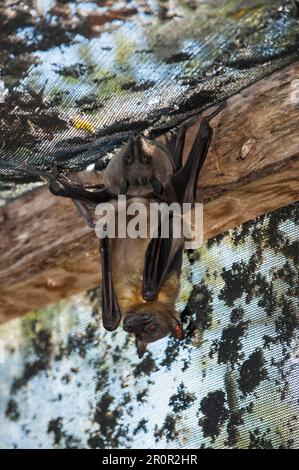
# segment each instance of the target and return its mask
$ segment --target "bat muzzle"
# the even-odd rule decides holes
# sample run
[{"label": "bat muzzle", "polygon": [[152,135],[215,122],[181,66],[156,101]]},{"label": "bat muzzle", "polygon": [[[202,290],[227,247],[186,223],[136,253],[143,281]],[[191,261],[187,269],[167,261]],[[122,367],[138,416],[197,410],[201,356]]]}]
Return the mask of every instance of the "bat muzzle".
[{"label": "bat muzzle", "polygon": [[136,314],[132,313],[134,314],[128,314],[125,318],[123,322],[123,327],[126,332],[130,333],[139,334],[143,332],[145,326],[151,323],[152,321],[152,315],[146,314]]}]

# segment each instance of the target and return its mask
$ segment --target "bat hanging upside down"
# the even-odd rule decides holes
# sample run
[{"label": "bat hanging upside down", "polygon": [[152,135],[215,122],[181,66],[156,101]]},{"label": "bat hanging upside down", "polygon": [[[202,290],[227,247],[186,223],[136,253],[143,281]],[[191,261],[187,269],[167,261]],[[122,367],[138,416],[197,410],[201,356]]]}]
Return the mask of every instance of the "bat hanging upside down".
[{"label": "bat hanging upside down", "polygon": [[[102,272],[102,318],[104,327],[110,331],[115,330],[122,319],[124,330],[135,335],[138,355],[141,359],[148,344],[171,334],[180,339],[184,336],[179,314],[175,306],[179,292],[184,238],[175,238],[169,226],[169,237],[143,238],[101,238],[100,249]],[[184,165],[182,159],[185,135],[190,123],[184,123],[169,133],[165,143],[150,140],[142,136],[131,138],[121,148],[109,163],[103,174],[103,183],[92,190],[54,172],[46,172],[41,175],[49,181],[49,190],[56,195],[71,198],[90,227],[96,227],[95,207],[100,204],[111,202],[115,204],[119,195],[126,195],[128,206],[134,202],[142,202],[148,207],[151,202],[156,201],[170,204],[174,202],[183,203],[194,203],[198,177],[209,149],[213,134],[209,121],[223,109],[226,104],[222,104],[209,113],[202,113],[199,128],[190,152]]]}]

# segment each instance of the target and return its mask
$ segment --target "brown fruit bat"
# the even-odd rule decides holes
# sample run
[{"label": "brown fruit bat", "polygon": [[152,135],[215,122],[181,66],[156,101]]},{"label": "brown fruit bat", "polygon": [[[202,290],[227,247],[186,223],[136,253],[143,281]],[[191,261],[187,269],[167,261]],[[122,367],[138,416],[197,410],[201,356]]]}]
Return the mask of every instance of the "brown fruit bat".
[{"label": "brown fruit bat", "polygon": [[[179,314],[176,310],[175,304],[179,293],[184,238],[175,238],[170,226],[169,238],[113,238],[103,237],[100,242],[100,251],[102,271],[102,318],[104,327],[110,331],[115,330],[122,319],[124,330],[135,335],[138,354],[141,359],[148,344],[171,334],[180,339],[184,336]],[[103,183],[92,190],[65,177],[54,172],[47,172],[41,175],[49,182],[49,189],[54,194],[72,199],[89,226],[96,227],[95,206],[105,202],[116,202],[118,195],[127,195],[127,206],[139,200],[147,206],[154,201],[170,203],[194,203],[198,176],[206,157],[214,133],[208,122],[224,108],[224,102],[209,113],[202,113],[199,128],[186,162],[182,165],[182,157],[186,131],[190,125],[190,120],[184,123],[169,133],[164,142],[153,141],[143,136],[131,137],[112,158],[103,174]]]}]

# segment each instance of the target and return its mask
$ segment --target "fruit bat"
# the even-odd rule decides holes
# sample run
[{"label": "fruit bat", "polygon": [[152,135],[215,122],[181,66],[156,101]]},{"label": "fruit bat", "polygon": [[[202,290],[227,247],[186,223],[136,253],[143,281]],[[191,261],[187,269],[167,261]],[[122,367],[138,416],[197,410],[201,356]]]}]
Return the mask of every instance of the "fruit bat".
[{"label": "fruit bat", "polygon": [[[124,330],[135,335],[138,355],[141,359],[149,343],[156,341],[170,334],[180,339],[183,337],[183,329],[175,305],[179,292],[184,238],[175,238],[169,226],[169,238],[163,238],[159,232],[155,238],[110,238],[106,236],[100,240],[100,252],[102,272],[102,319],[105,330],[114,331],[122,320]],[[95,227],[95,206],[108,202],[115,202],[119,195],[126,195],[127,205],[140,200],[147,206],[154,201],[169,203],[194,203],[198,176],[206,157],[214,132],[208,122],[224,108],[224,102],[215,109],[201,114],[199,127],[191,149],[184,165],[182,159],[185,137],[190,121],[186,122],[169,132],[163,142],[152,140],[144,136],[130,137],[110,161],[103,174],[103,184],[97,185],[93,189],[73,181],[54,170],[41,174],[49,183],[49,189],[54,195],[71,198],[89,226]]]}]

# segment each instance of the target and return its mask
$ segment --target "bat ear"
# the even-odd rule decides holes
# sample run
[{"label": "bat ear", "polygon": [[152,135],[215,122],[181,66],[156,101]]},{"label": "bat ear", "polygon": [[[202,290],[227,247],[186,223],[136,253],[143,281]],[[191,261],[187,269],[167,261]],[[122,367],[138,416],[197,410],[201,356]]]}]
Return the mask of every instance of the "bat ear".
[{"label": "bat ear", "polygon": [[177,322],[173,329],[173,335],[174,335],[176,339],[183,340],[185,336],[182,324],[181,322]]},{"label": "bat ear", "polygon": [[136,337],[136,343],[137,351],[139,359],[141,359],[145,353],[147,348],[147,342]]}]

